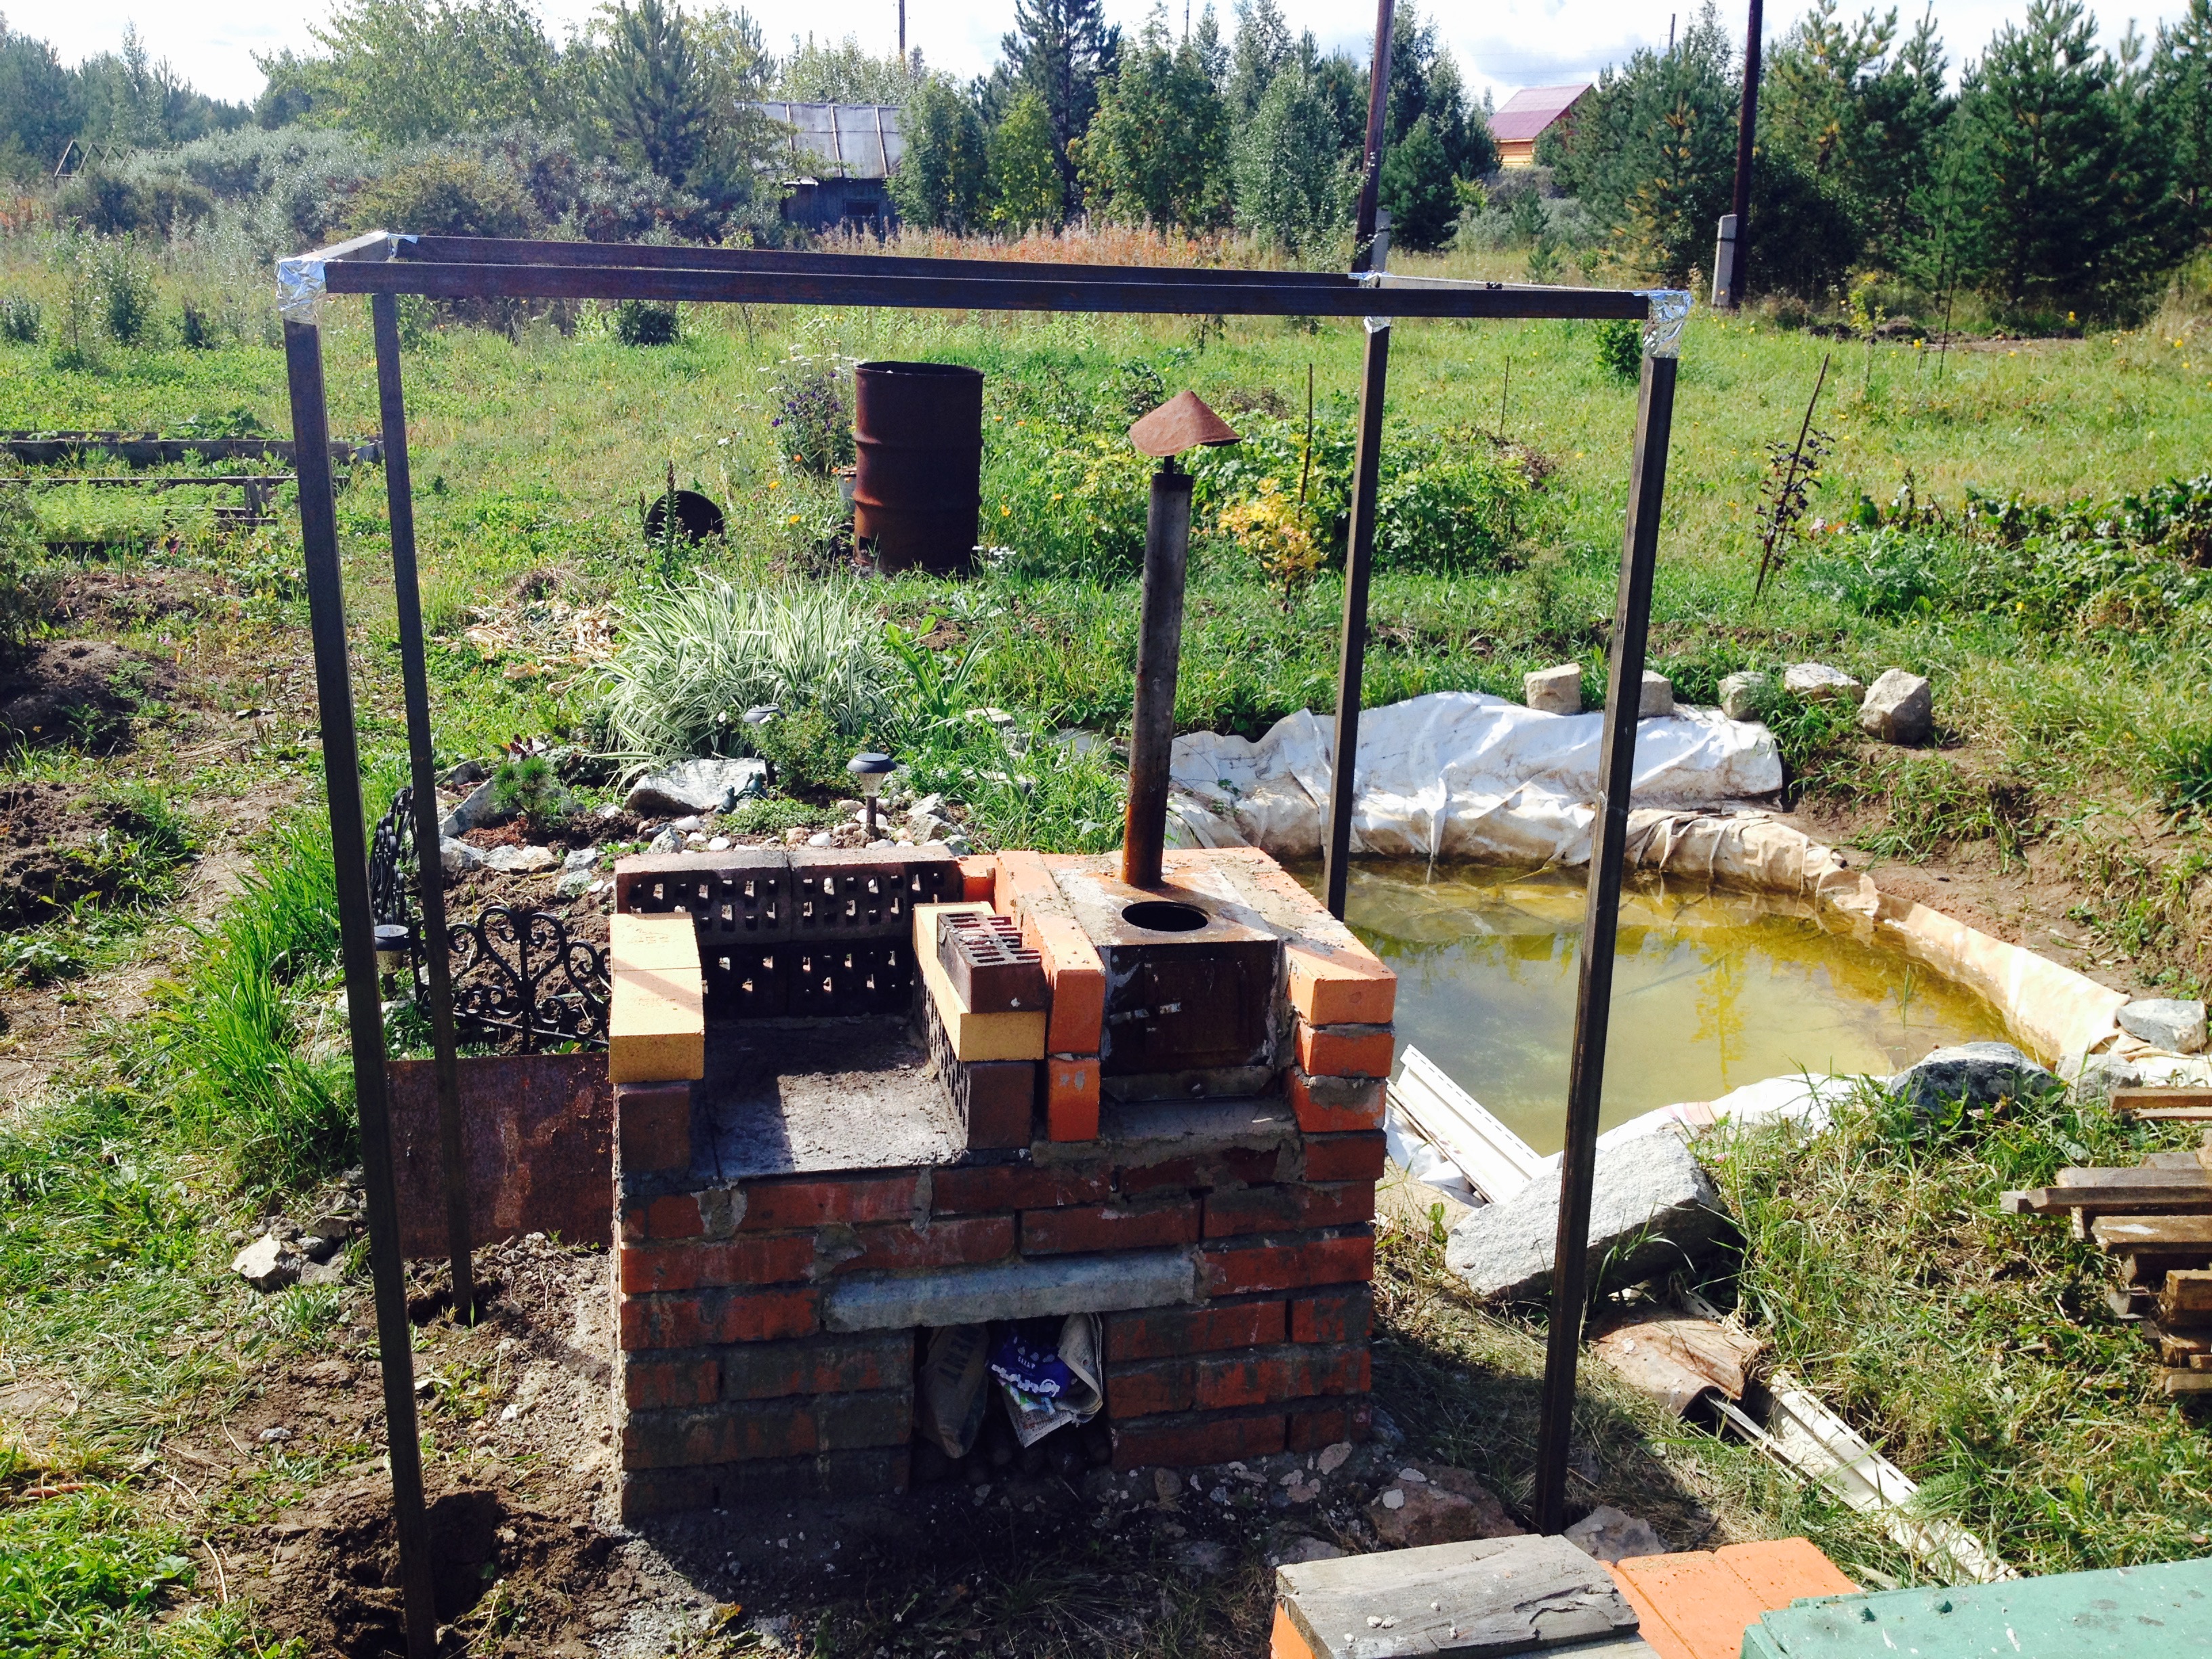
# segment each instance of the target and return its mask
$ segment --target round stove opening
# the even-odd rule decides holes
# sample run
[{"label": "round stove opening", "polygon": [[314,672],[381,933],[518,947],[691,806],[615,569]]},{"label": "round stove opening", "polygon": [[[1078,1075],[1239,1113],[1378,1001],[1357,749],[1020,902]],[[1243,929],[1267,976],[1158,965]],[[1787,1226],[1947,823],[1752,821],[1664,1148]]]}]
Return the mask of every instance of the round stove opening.
[{"label": "round stove opening", "polygon": [[1195,906],[1168,900],[1147,900],[1127,905],[1121,913],[1122,920],[1130,926],[1146,931],[1170,933],[1184,933],[1203,929],[1211,920],[1206,912]]}]

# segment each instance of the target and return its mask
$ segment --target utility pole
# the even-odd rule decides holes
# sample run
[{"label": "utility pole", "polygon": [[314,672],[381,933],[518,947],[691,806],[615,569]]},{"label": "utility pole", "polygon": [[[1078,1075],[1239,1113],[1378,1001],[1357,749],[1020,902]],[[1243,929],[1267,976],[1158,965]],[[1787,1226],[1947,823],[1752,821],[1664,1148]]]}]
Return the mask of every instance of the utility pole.
[{"label": "utility pole", "polygon": [[905,64],[907,57],[906,0],[898,0],[898,53],[902,66]]},{"label": "utility pole", "polygon": [[1734,310],[1741,306],[1744,290],[1744,274],[1750,245],[1748,210],[1756,128],[1763,27],[1763,0],[1749,0],[1736,161],[1732,201],[1733,237],[1724,226],[1720,246],[1728,253],[1726,271],[1716,267],[1713,301],[1716,308]]}]

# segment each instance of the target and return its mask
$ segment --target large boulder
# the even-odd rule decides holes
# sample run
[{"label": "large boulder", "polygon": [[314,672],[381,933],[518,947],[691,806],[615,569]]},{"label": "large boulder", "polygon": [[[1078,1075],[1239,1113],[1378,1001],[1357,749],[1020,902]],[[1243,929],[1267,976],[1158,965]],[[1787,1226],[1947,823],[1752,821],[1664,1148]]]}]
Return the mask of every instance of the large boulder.
[{"label": "large boulder", "polygon": [[1919,1062],[1888,1080],[1888,1091],[1929,1114],[1963,1099],[1969,1106],[1989,1106],[2002,1098],[2031,1099],[2063,1088],[2057,1077],[2012,1044],[1996,1042],[1977,1042],[1936,1049]]},{"label": "large boulder", "polygon": [[727,811],[738,799],[759,793],[766,787],[767,763],[760,759],[706,757],[684,760],[641,777],[630,788],[623,805],[631,812],[643,817],[678,817],[688,814]]},{"label": "large boulder", "polygon": [[2172,999],[2142,999],[2125,1004],[2118,1012],[2118,1022],[2124,1031],[2154,1048],[2174,1054],[2195,1054],[2204,1049],[2207,1041],[2207,1005],[2203,1001]]},{"label": "large boulder", "polygon": [[[1712,1182],[1680,1135],[1662,1131],[1600,1150],[1595,1165],[1587,1260],[1609,1285],[1638,1282],[1702,1254],[1719,1240],[1730,1224]],[[1445,1261],[1481,1299],[1508,1302],[1535,1299],[1548,1291],[1558,1224],[1559,1180],[1555,1164],[1504,1200],[1472,1211],[1451,1231]]]},{"label": "large boulder", "polygon": [[1866,692],[1858,716],[1860,728],[1883,742],[1902,745],[1917,745],[1927,742],[1933,736],[1932,690],[1929,680],[1900,669],[1887,669]]}]

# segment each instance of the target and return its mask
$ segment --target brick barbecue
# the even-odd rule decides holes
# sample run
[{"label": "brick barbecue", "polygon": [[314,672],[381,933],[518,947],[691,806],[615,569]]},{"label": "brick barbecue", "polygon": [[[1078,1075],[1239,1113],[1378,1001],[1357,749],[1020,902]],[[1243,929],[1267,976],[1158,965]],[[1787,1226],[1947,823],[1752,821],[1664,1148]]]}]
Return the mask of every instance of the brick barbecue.
[{"label": "brick barbecue", "polygon": [[631,859],[617,866],[610,1071],[615,1087],[623,1509],[630,1519],[752,1500],[898,1492],[908,1483],[917,1431],[917,1375],[932,1330],[1076,1313],[1099,1315],[1103,1401],[1089,1442],[1118,1468],[1198,1466],[1363,1437],[1367,1425],[1374,1188],[1383,1169],[1382,1087],[1391,1060],[1395,977],[1268,856],[1248,848],[1169,853],[1158,885],[1124,888],[1117,859],[1012,854],[957,860],[937,848],[880,847],[857,853],[769,848]]}]

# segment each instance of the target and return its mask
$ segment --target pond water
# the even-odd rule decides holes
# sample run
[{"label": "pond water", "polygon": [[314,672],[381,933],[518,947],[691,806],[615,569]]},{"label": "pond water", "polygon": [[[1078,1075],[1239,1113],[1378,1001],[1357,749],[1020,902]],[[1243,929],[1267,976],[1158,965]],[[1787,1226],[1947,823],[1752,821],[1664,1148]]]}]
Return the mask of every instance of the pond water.
[{"label": "pond water", "polygon": [[[1707,1100],[1765,1078],[1796,1073],[1893,1073],[1944,1044],[2008,1036],[2001,1016],[1978,996],[1892,952],[1823,926],[1809,900],[1729,890],[1675,878],[1632,877],[1622,900],[1601,1127],[1672,1103]],[[1355,866],[1348,890],[1348,922],[1398,975],[1397,1045],[1417,1047],[1541,1153],[1560,1149],[1585,894],[1581,872],[1373,861]],[[1318,868],[1299,873],[1318,889]]]}]

